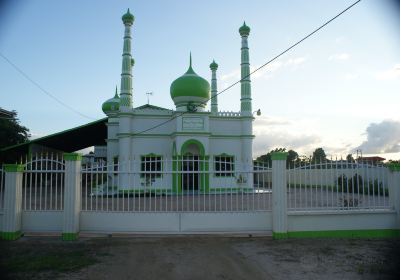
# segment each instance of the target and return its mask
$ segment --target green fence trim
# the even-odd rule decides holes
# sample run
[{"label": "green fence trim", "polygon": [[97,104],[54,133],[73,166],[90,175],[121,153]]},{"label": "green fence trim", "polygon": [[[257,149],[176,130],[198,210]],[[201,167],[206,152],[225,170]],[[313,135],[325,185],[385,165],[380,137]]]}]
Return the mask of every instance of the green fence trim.
[{"label": "green fence trim", "polygon": [[67,241],[73,241],[78,239],[79,235],[78,231],[77,233],[62,233],[62,240]]},{"label": "green fence trim", "polygon": [[288,152],[272,152],[271,155],[271,160],[286,160],[288,155]]},{"label": "green fence trim", "polygon": [[82,159],[82,154],[78,153],[64,153],[63,156],[64,160],[69,161],[81,161]]},{"label": "green fence trim", "polygon": [[296,231],[288,232],[288,237],[291,238],[369,238],[400,237],[400,229],[371,229],[367,230],[341,230],[319,231]]},{"label": "green fence trim", "polygon": [[4,171],[7,172],[23,172],[25,167],[25,165],[19,164],[4,164],[3,167],[4,167]]},{"label": "green fence trim", "polygon": [[0,238],[4,240],[15,240],[19,239],[22,235],[22,232],[21,231],[17,231],[15,232],[0,232]]},{"label": "green fence trim", "polygon": [[288,237],[288,233],[284,232],[274,232],[272,233],[273,239],[279,240],[277,239],[287,239]]}]

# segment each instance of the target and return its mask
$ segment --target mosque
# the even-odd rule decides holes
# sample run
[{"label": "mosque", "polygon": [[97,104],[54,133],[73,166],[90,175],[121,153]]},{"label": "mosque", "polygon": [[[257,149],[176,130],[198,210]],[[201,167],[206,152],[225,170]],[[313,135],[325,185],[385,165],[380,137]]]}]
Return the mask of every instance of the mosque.
[{"label": "mosque", "polygon": [[[252,129],[253,116],[251,92],[248,39],[250,28],[244,23],[239,29],[241,40],[241,112],[222,112],[218,110],[217,81],[218,64],[214,61],[210,64],[211,76],[211,88],[209,82],[195,73],[191,55],[187,72],[174,80],[170,87],[170,95],[176,107],[175,111],[148,104],[138,107],[133,107],[134,99],[132,88],[132,70],[134,63],[131,52],[131,33],[134,17],[129,11],[121,17],[125,28],[122,59],[120,94],[116,92],[114,97],[104,102],[102,108],[107,117],[107,162],[119,163],[118,188],[123,189],[141,188],[146,185],[143,176],[133,176],[129,171],[138,172],[150,171],[152,188],[164,189],[175,193],[193,189],[202,192],[211,192],[225,187],[234,188],[251,188],[254,179],[244,173],[238,177],[237,171],[252,170],[252,144],[254,137]],[[167,172],[169,171],[191,170],[178,178]],[[211,101],[211,111],[206,110],[208,101]]]}]

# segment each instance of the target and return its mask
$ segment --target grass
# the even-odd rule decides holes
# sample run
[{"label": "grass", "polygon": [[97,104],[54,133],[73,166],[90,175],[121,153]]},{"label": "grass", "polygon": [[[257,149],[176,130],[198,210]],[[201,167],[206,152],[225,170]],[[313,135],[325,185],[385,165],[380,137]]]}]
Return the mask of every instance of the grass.
[{"label": "grass", "polygon": [[[102,255],[101,251],[97,252],[93,248],[89,248],[80,242],[66,243],[62,241],[52,242],[43,245],[41,242],[24,242],[18,241],[14,242],[0,241],[0,247],[2,248],[0,256],[0,273],[3,279],[35,279],[30,276],[35,275],[40,278],[40,274],[46,273],[55,276],[58,274],[77,271],[83,268],[97,263]],[[26,244],[21,245],[22,242]]]}]

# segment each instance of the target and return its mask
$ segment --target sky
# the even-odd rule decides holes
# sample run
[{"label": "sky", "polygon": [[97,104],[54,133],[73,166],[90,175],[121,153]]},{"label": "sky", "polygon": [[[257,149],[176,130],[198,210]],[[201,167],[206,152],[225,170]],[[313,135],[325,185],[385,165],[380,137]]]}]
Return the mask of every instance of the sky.
[{"label": "sky", "polygon": [[[193,67],[197,74],[209,80],[211,76],[209,65],[213,59],[220,65],[217,72],[218,89],[222,90],[240,78],[240,36],[237,29],[245,22],[251,29],[249,40],[251,69],[265,63],[353,3],[354,0],[235,1],[231,0],[213,0],[85,1],[17,0],[0,2],[0,52],[44,90],[67,106],[61,105],[18,72],[0,55],[0,107],[18,112],[20,123],[29,128],[33,139],[84,124],[105,117],[101,109],[102,103],[114,95],[115,86],[120,84],[121,62],[124,29],[121,18],[128,8],[135,17],[132,33],[132,53],[135,63],[133,70],[133,102],[135,107],[148,103],[146,92],[154,92],[150,99],[151,104],[172,109],[174,105],[170,97],[170,84],[187,70],[190,51],[193,58]],[[342,156],[362,150],[363,155],[378,155],[390,159],[400,159],[400,1],[386,0],[362,0],[361,2],[314,35],[252,76],[253,110],[260,109],[263,115],[255,117],[253,130],[256,136],[253,147],[254,157],[278,147],[293,149],[302,155],[308,155],[321,146],[329,156]],[[240,111],[240,86],[236,86],[218,96],[219,109],[223,111]]]}]

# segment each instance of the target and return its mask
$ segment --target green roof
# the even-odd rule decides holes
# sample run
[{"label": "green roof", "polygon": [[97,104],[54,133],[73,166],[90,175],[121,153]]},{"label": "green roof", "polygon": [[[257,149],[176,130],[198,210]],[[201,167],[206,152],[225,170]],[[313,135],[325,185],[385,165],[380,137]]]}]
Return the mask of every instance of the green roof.
[{"label": "green roof", "polygon": [[239,32],[241,36],[248,36],[250,32],[250,27],[246,25],[245,21],[242,26],[239,28]]},{"label": "green roof", "polygon": [[128,7],[127,13],[126,13],[122,16],[122,20],[124,24],[127,23],[133,24],[134,20],[134,17],[130,12]]},{"label": "green roof", "polygon": [[108,118],[104,118],[99,120],[66,130],[46,136],[15,145],[4,148],[0,150],[0,161],[5,162],[5,161],[14,162],[14,158],[19,158],[20,156],[24,156],[28,154],[30,150],[30,146],[34,144],[65,152],[72,152],[96,145],[106,145],[107,133],[107,127],[106,125]]},{"label": "green roof", "polygon": [[197,75],[194,71],[192,67],[192,60],[190,55],[190,64],[188,69],[186,73],[172,82],[170,89],[170,95],[173,100],[178,97],[186,97],[186,101],[190,102],[192,97],[198,97],[204,99],[204,102],[208,100],[210,96],[210,86],[207,80]]}]

